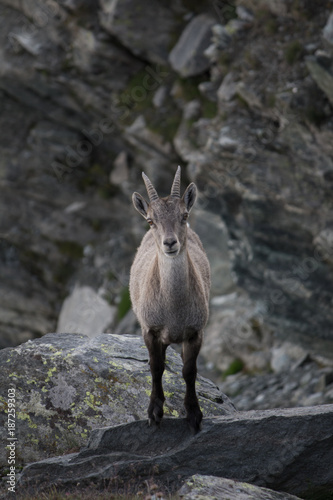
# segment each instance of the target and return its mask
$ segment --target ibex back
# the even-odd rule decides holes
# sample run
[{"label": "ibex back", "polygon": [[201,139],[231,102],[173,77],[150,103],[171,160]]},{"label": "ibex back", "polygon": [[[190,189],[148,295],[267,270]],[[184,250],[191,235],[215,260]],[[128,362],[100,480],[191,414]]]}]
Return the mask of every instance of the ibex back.
[{"label": "ibex back", "polygon": [[149,204],[139,193],[134,193],[132,198],[135,209],[147,220],[151,227],[143,239],[135,257],[131,270],[130,281],[130,294],[134,311],[140,323],[144,340],[149,352],[150,366],[152,377],[152,389],[148,411],[149,423],[159,424],[163,416],[163,404],[165,400],[162,385],[162,376],[164,371],[166,348],[172,343],[182,343],[183,375],[186,385],[186,391],[184,403],[189,423],[193,431],[197,432],[201,426],[202,415],[195,390],[195,383],[197,371],[196,364],[198,354],[201,346],[204,328],[208,319],[209,303],[210,275],[209,263],[200,240],[196,233],[188,227],[187,218],[195,202],[197,190],[194,183],[190,184],[181,198],[180,193],[180,167],[178,167],[169,197],[160,198],[147,176],[143,172],[143,177],[149,197]]}]

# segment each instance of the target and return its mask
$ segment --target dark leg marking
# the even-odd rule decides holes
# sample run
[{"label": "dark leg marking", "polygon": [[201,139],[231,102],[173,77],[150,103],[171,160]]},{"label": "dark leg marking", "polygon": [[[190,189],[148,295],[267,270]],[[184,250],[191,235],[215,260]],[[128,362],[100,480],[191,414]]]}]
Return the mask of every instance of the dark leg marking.
[{"label": "dark leg marking", "polygon": [[196,433],[201,429],[202,413],[198,401],[195,388],[195,384],[197,372],[197,367],[196,365],[197,357],[199,353],[201,345],[201,336],[197,334],[192,340],[183,342],[182,350],[183,366],[183,376],[186,383],[186,392],[184,401],[184,405],[187,413],[187,419],[193,432]]},{"label": "dark leg marking", "polygon": [[150,369],[152,377],[152,388],[148,410],[149,424],[155,423],[158,424],[161,422],[163,415],[163,406],[165,399],[162,384],[162,378],[165,367],[165,356],[167,345],[162,344],[159,340],[154,331],[148,331],[147,335],[144,336],[145,342],[149,353],[150,363]]}]

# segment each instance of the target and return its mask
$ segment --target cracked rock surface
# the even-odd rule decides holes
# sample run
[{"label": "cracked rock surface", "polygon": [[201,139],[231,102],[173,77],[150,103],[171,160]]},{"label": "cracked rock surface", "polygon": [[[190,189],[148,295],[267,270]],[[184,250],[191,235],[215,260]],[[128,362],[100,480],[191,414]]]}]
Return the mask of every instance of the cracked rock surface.
[{"label": "cracked rock surface", "polygon": [[[80,452],[31,464],[24,469],[19,485],[27,489],[38,488],[39,492],[53,484],[68,491],[77,484],[96,484],[110,491],[122,484],[139,486],[150,478],[174,491],[189,478],[195,474],[229,478],[307,498],[317,498],[316,494],[332,491],[333,481],[333,471],[331,466],[333,458],[333,405],[325,405],[312,408],[239,412],[224,416],[204,418],[202,431],[193,437],[184,419],[165,419],[159,428],[150,428],[143,420],[111,428],[97,429],[93,431],[87,447]],[[231,498],[242,499],[242,495]],[[229,498],[218,496],[214,498]]]},{"label": "cracked rock surface", "polygon": [[[151,381],[147,351],[142,338],[124,335],[101,334],[92,339],[80,334],[59,334],[46,334],[42,339],[30,341],[15,348],[8,348],[0,351],[0,386],[1,440],[5,440],[7,430],[4,425],[8,386],[15,387],[16,399],[16,430],[18,441],[16,451],[18,460],[20,464],[75,450],[86,444],[91,430],[96,428],[126,423],[146,418],[151,386]],[[185,391],[185,384],[181,375],[182,363],[180,356],[170,347],[167,352],[167,362],[163,382],[166,399],[164,407],[166,416],[185,417],[183,402]],[[205,416],[230,414],[236,411],[228,398],[222,394],[212,382],[202,377],[198,377],[197,390],[201,408]],[[1,466],[6,464],[6,448],[1,449]]]}]

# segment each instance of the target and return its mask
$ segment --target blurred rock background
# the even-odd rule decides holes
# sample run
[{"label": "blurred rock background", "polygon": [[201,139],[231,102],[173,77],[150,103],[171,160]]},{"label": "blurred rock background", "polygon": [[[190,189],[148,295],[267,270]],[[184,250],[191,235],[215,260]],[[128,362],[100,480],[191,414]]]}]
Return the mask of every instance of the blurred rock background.
[{"label": "blurred rock background", "polygon": [[0,0],[0,347],[14,346],[52,331],[82,332],[92,336],[103,332],[140,333],[131,311],[128,292],[128,274],[135,250],[147,228],[131,206],[131,194],[135,189],[144,194],[141,171],[147,172],[162,197],[168,193],[177,164],[182,166],[183,186],[194,180],[201,193],[190,223],[202,239],[210,259],[213,277],[211,313],[200,363],[200,372],[214,379],[241,409],[333,403],[333,113],[333,0],[262,0],[149,2],[149,8],[137,0]]}]

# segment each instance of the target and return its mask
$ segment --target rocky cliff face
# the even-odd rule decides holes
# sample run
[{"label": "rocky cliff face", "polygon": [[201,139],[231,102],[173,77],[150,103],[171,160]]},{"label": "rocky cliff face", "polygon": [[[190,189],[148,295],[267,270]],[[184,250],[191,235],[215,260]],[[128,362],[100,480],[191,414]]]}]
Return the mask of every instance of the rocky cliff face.
[{"label": "rocky cliff face", "polygon": [[[197,216],[192,221],[205,242],[214,270],[213,298],[237,290],[238,295],[233,306],[235,345],[249,339],[250,357],[242,360],[256,365],[252,351],[266,349],[266,359],[256,357],[261,368],[270,363],[270,338],[288,339],[326,355],[332,343],[333,226],[332,193],[333,166],[332,71],[332,18],[328,2],[253,2],[249,0],[230,2],[155,2],[147,12],[137,0],[110,1],[70,0],[62,2],[14,1],[0,0],[0,92],[1,96],[0,129],[1,158],[0,163],[0,299],[1,347],[13,345],[55,329],[61,305],[75,284],[90,286],[113,306],[125,303],[129,266],[144,229],[129,203],[132,190],[142,190],[141,169],[146,171],[161,194],[165,194],[178,162],[183,166],[184,181],[195,180],[201,192]],[[126,310],[114,316],[113,327]],[[236,311],[243,310],[240,322]]]}]

